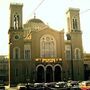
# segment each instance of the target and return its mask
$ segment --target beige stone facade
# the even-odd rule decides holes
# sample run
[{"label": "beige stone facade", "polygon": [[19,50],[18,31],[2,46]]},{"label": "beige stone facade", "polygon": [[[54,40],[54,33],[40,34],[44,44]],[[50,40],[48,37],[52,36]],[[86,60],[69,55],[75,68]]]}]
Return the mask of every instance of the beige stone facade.
[{"label": "beige stone facade", "polygon": [[70,78],[74,80],[82,80],[84,79],[83,64],[83,56],[82,37],[82,33],[80,29],[80,22],[79,13],[79,9],[71,8],[66,12],[67,18],[68,26],[67,40],[64,39],[64,30],[62,30],[58,31],[51,28],[42,21],[43,20],[38,19],[35,17],[29,20],[28,21],[24,26],[22,22],[23,20],[22,16],[23,6],[22,4],[11,4],[10,7],[10,28],[8,33],[9,35],[9,55],[10,59],[9,66],[9,82],[12,84],[23,82],[46,82],[61,81],[65,79],[67,79],[66,80]]}]

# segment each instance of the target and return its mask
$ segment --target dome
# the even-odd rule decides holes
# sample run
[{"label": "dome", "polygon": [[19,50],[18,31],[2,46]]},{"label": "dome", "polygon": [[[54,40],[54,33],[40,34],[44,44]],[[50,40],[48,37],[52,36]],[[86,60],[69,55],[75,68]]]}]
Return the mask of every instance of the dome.
[{"label": "dome", "polygon": [[27,22],[30,23],[43,23],[44,25],[43,21],[42,21],[39,19],[33,18],[35,19],[31,19]]},{"label": "dome", "polygon": [[36,31],[39,30],[37,31],[44,29],[42,28],[46,27],[45,23],[41,20],[36,18],[35,18],[28,20],[28,21],[25,25],[24,23],[24,27],[27,31],[27,29],[32,31]]}]

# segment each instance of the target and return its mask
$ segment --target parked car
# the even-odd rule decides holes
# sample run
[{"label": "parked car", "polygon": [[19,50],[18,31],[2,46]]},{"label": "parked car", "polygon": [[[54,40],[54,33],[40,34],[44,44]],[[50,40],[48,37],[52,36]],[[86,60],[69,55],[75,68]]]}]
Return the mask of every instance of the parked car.
[{"label": "parked car", "polygon": [[0,90],[5,90],[5,88],[4,84],[0,84]]},{"label": "parked car", "polygon": [[82,81],[80,84],[80,86],[81,90],[90,90],[90,81]]},{"label": "parked car", "polygon": [[25,87],[24,89],[21,90],[36,90],[35,86],[34,88],[34,83],[26,83],[25,84],[24,83]]},{"label": "parked car", "polygon": [[21,83],[17,85],[17,90],[26,90],[26,88],[25,84]]},{"label": "parked car", "polygon": [[44,86],[47,87],[54,88],[56,83],[57,82],[50,82],[48,83],[44,83]]},{"label": "parked car", "polygon": [[44,83],[34,83],[34,87],[43,87],[44,85]]},{"label": "parked car", "polygon": [[10,85],[5,85],[5,90],[8,90],[10,87]]},{"label": "parked car", "polygon": [[56,86],[54,87],[61,88],[67,87],[67,83],[63,81],[62,82],[58,82],[54,85]]},{"label": "parked car", "polygon": [[79,86],[79,81],[71,81],[71,89],[74,90],[81,90]]}]

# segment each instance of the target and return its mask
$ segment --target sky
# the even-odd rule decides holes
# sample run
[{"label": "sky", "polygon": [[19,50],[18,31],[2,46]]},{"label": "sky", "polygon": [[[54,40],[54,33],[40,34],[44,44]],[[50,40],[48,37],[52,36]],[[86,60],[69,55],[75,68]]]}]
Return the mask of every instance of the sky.
[{"label": "sky", "polygon": [[[69,7],[75,8],[79,8],[80,10],[80,19],[82,35],[83,43],[83,48],[84,52],[89,53],[90,53],[90,23],[89,25],[90,21],[90,0],[0,0],[0,55],[8,55],[9,51],[8,48],[9,50],[8,41],[9,43],[8,38],[8,33],[10,21],[10,12],[9,7],[10,3],[22,3],[23,5],[23,24],[30,19],[34,17],[34,13],[36,14],[36,18],[37,18],[41,19],[44,23],[48,24],[51,28],[58,30],[60,30],[64,29],[65,32],[67,32],[67,25],[66,16],[66,12]],[[42,3],[42,4],[39,3],[43,2]],[[38,6],[39,5],[41,6]]]}]

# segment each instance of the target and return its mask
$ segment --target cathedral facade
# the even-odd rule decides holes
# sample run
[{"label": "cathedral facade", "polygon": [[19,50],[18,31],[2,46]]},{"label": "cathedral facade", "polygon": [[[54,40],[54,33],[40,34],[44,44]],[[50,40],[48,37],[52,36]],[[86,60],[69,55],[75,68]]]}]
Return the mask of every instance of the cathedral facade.
[{"label": "cathedral facade", "polygon": [[8,32],[9,36],[9,83],[12,84],[24,83],[28,81],[29,82],[56,82],[61,81],[65,79],[67,80],[70,78],[74,80],[83,80],[84,75],[83,70],[83,56],[82,37],[82,33],[80,27],[80,20],[79,9],[75,8],[69,8],[67,12],[66,11],[67,21],[67,26],[68,24],[67,32],[66,37],[67,35],[67,40],[64,39],[64,30],[57,31],[57,30],[51,28],[47,25],[41,20],[35,17],[29,20],[28,21],[27,23],[23,24],[22,11],[23,13],[23,5],[21,4],[10,4],[10,27]]}]

